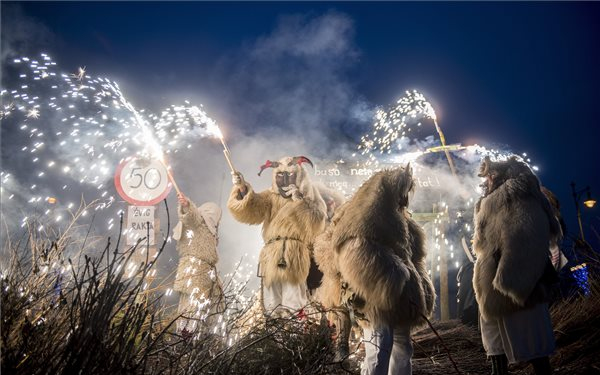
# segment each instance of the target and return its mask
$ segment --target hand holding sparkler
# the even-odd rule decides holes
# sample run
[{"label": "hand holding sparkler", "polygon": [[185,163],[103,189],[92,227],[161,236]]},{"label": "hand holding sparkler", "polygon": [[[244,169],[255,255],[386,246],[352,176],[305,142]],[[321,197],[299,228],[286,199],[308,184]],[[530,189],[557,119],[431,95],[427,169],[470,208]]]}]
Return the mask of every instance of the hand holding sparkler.
[{"label": "hand holding sparkler", "polygon": [[186,209],[190,206],[190,202],[189,201],[185,195],[181,193],[178,193],[178,201],[181,206]]},{"label": "hand holding sparkler", "polygon": [[231,172],[232,176],[232,182],[234,185],[241,186],[245,185],[245,181],[241,172],[237,171],[233,172]]},{"label": "hand holding sparkler", "polygon": [[232,176],[232,182],[238,189],[238,199],[241,199],[246,195],[247,191],[246,183],[241,172],[237,171],[233,171],[231,172]]}]

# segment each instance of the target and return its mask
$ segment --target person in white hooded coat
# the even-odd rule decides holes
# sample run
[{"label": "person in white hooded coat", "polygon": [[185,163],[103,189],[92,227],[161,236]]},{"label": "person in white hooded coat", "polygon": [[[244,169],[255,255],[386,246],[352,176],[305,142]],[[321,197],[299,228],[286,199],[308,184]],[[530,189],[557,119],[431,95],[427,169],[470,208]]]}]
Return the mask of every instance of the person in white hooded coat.
[{"label": "person in white hooded coat", "polygon": [[[198,207],[181,193],[178,197],[178,213],[179,221],[174,230],[173,237],[177,241],[177,249],[180,257],[173,289],[181,294],[177,312],[184,317],[194,316],[199,313],[216,312],[215,308],[219,307],[222,303],[223,294],[221,282],[218,276],[216,265],[218,261],[217,245],[218,241],[218,227],[221,217],[221,210],[214,202],[207,202]],[[183,319],[178,322],[178,328],[190,331],[195,328],[192,320]]]}]

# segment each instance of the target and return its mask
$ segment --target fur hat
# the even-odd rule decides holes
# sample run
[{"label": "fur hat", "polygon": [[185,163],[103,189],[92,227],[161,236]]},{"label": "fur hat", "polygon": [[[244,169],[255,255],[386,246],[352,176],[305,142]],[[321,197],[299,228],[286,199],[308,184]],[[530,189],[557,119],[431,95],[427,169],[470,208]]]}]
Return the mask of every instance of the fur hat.
[{"label": "fur hat", "polygon": [[208,227],[209,231],[214,235],[218,234],[217,233],[217,229],[222,215],[222,210],[218,205],[213,202],[207,202],[198,207],[198,212],[203,218]]},{"label": "fur hat", "polygon": [[[198,207],[197,212],[203,219],[211,233],[216,236],[217,234],[217,230],[222,214],[222,210],[218,205],[213,202],[207,202]],[[183,226],[181,221],[176,224],[173,230],[173,238],[178,241],[181,239]]]}]

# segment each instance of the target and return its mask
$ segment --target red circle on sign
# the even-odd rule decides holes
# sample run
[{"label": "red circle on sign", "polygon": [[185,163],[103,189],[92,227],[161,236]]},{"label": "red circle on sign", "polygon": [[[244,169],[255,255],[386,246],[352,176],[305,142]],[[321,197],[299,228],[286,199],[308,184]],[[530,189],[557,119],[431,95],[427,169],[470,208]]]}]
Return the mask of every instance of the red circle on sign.
[{"label": "red circle on sign", "polygon": [[150,200],[145,201],[136,199],[128,195],[123,188],[121,178],[121,174],[126,165],[132,162],[135,162],[136,158],[134,157],[128,157],[120,163],[117,167],[115,174],[114,180],[116,189],[119,195],[126,201],[131,204],[141,206],[147,205],[150,206],[154,205],[158,203],[167,197],[170,192],[172,188],[173,184],[169,181],[164,191],[158,196]]}]

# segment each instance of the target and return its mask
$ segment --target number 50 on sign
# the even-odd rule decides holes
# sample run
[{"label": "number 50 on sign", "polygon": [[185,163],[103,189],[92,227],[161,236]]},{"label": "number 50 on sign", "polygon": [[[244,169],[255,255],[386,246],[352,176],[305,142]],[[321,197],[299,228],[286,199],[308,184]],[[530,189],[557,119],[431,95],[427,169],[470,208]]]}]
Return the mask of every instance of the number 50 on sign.
[{"label": "number 50 on sign", "polygon": [[157,160],[151,159],[128,158],[121,162],[117,168],[115,175],[115,185],[118,193],[124,200],[132,204],[140,206],[149,206],[157,204],[169,194],[172,186],[168,176],[168,172],[164,164]]}]

